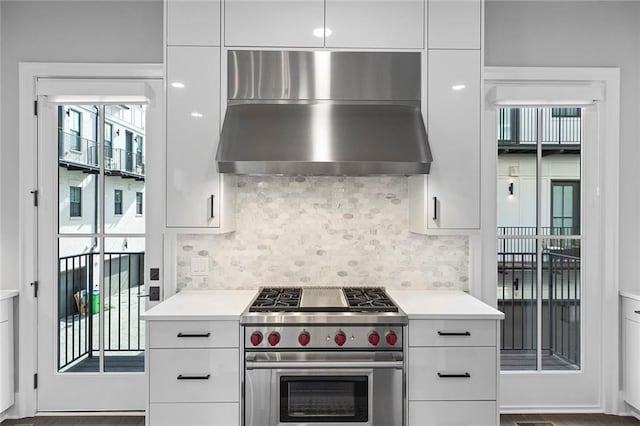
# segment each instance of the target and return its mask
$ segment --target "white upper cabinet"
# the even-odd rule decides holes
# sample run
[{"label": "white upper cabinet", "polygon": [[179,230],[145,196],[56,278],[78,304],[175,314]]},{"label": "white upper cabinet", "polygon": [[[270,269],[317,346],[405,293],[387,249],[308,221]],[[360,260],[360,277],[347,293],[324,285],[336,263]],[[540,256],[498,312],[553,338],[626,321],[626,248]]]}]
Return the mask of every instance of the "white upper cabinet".
[{"label": "white upper cabinet", "polygon": [[445,49],[481,49],[481,0],[428,0],[428,48]]},{"label": "white upper cabinet", "polygon": [[167,166],[166,170],[167,188],[167,227],[220,227],[220,176],[217,172],[215,157],[219,139],[220,125],[220,47],[192,47],[176,46],[167,48]]},{"label": "white upper cabinet", "polygon": [[424,0],[376,0],[372,1],[358,0],[326,0],[326,47],[362,48],[407,48],[420,49],[424,47]]},{"label": "white upper cabinet", "polygon": [[225,46],[279,47],[324,47],[324,0],[286,0],[282,1],[262,0],[226,0],[225,5]]},{"label": "white upper cabinet", "polygon": [[428,108],[427,127],[433,160],[430,173],[427,177],[427,216],[426,221],[428,229],[478,229],[480,225],[480,112],[481,96],[480,77],[480,50],[430,50],[428,58]]},{"label": "white upper cabinet", "polygon": [[221,3],[217,0],[167,0],[167,45],[183,45],[220,46],[220,17]]}]

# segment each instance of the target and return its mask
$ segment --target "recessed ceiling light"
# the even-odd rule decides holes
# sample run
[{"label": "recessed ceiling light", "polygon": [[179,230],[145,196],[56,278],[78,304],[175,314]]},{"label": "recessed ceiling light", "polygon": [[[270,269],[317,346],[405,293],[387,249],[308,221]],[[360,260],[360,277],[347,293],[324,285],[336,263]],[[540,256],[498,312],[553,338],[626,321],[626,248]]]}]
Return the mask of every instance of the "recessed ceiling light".
[{"label": "recessed ceiling light", "polygon": [[203,116],[203,114],[198,112],[193,112],[192,111],[191,116],[197,118],[202,118]]},{"label": "recessed ceiling light", "polygon": [[184,88],[185,86],[185,84],[181,82],[172,82],[171,85],[172,87],[177,88]]},{"label": "recessed ceiling light", "polygon": [[462,90],[466,88],[466,85],[462,84],[457,84],[459,85],[454,85],[450,88],[455,91],[459,91]]}]

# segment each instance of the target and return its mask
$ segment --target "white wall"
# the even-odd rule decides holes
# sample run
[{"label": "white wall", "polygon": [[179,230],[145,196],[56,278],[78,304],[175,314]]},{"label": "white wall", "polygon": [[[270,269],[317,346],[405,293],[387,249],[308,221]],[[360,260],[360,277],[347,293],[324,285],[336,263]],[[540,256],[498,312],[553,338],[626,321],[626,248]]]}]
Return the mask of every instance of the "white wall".
[{"label": "white wall", "polygon": [[640,3],[627,1],[500,1],[488,0],[486,5],[485,66],[612,66],[621,68],[620,213],[620,288],[640,287],[637,278],[637,263],[640,259],[640,194],[637,188],[640,177],[640,169],[637,165],[640,154],[640,101]]},{"label": "white wall", "polygon": [[163,6],[161,0],[113,1],[96,0],[68,1],[47,0],[43,1],[2,0],[0,29],[1,75],[2,100],[1,105],[2,123],[8,123],[1,128],[0,171],[0,192],[2,200],[0,215],[0,254],[4,267],[1,272],[0,288],[18,288],[17,250],[18,238],[18,213],[16,207],[18,200],[16,180],[18,173],[18,63],[22,61],[53,62],[107,62],[162,63],[162,40]]}]

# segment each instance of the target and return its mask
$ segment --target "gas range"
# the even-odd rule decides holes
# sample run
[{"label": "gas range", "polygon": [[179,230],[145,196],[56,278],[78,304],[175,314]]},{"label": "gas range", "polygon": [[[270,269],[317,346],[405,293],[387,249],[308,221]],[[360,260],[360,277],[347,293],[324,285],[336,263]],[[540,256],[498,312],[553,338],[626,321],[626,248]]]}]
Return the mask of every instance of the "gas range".
[{"label": "gas range", "polygon": [[245,377],[244,406],[245,426],[351,426],[382,426],[403,424],[404,412],[404,326],[408,321],[407,315],[399,308],[382,287],[282,287],[266,287],[261,289],[251,304],[240,317],[244,332],[244,359]]}]

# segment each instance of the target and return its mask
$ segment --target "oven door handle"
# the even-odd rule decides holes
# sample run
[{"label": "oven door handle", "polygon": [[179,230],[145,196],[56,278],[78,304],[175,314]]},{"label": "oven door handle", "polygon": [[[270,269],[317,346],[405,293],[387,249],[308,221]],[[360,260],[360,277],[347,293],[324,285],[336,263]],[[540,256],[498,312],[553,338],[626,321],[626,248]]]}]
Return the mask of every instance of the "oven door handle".
[{"label": "oven door handle", "polygon": [[403,369],[404,365],[403,361],[383,361],[341,362],[318,362],[310,361],[294,362],[272,361],[246,361],[246,369],[309,369],[336,369],[359,368],[357,369],[370,368]]}]

